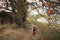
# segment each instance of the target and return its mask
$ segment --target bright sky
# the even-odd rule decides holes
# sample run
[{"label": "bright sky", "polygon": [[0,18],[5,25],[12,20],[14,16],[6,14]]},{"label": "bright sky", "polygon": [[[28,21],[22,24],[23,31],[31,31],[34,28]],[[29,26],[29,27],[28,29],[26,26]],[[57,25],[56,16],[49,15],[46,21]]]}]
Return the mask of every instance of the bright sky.
[{"label": "bright sky", "polygon": [[[38,10],[36,9],[32,10],[31,7],[31,5],[27,6],[30,7],[28,9],[29,15],[27,16],[31,16],[35,15],[33,16],[39,15],[39,13],[43,15],[45,15],[45,12],[47,12],[42,10],[44,9],[40,8]],[[44,22],[48,23],[47,19],[46,19],[42,17],[35,20],[39,22]],[[27,0],[27,2],[32,3],[30,2],[35,2],[35,0]],[[41,6],[43,5],[40,3],[38,4]],[[36,0],[37,2],[39,1],[37,0]],[[39,12],[38,13],[38,11],[39,11]],[[41,5],[40,5],[40,4],[41,4]]]}]

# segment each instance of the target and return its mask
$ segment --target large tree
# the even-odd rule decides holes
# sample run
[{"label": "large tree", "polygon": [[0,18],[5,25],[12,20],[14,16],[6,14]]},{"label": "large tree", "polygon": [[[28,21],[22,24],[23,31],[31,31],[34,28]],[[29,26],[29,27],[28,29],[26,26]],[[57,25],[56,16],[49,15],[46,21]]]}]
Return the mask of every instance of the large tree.
[{"label": "large tree", "polygon": [[[25,4],[27,4],[26,0],[8,0],[11,2],[12,10],[14,17],[14,22],[17,24],[22,26],[23,24],[24,26],[24,22],[26,21],[27,12],[26,14],[27,10],[27,5]],[[18,12],[15,11],[16,9],[17,11]]]}]

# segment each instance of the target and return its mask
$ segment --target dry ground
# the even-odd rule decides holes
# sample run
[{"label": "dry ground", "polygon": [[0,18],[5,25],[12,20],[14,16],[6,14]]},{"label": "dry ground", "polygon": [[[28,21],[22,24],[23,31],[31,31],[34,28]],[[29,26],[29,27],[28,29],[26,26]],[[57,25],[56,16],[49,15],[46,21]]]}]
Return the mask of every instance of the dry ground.
[{"label": "dry ground", "polygon": [[[60,40],[60,32],[58,31],[55,30],[57,29],[50,28],[50,27],[39,23],[33,22],[29,20],[30,21],[26,23],[26,27],[19,28],[18,29],[16,24],[13,24],[9,25],[11,24],[5,25],[1,25],[0,28],[0,40]],[[37,26],[37,30],[36,35],[33,36],[32,33],[32,29],[33,25],[36,25]]]}]

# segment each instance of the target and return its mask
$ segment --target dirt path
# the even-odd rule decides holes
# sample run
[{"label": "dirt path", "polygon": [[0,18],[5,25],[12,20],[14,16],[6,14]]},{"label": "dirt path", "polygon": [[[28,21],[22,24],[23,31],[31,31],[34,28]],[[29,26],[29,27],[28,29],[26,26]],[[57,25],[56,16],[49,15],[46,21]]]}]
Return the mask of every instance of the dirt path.
[{"label": "dirt path", "polygon": [[[14,25],[10,25],[7,27],[5,26],[2,30],[1,28],[0,36],[0,40],[23,40],[27,38],[27,36],[29,36],[27,33],[29,32],[26,32],[22,29],[13,28],[16,26]],[[6,28],[5,29],[5,27],[6,27]]]}]

